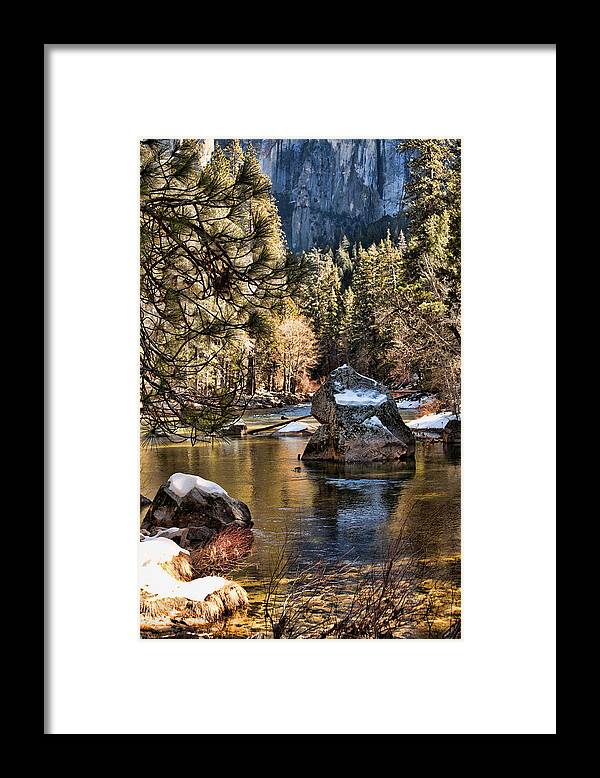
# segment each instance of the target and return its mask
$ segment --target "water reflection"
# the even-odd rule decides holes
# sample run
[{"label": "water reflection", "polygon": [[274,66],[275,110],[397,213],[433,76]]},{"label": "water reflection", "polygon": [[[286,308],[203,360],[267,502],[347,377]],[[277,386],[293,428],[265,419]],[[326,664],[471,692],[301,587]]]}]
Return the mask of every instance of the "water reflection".
[{"label": "water reflection", "polygon": [[[435,576],[458,586],[460,582],[460,447],[446,447],[439,443],[417,443],[416,461],[411,464],[342,465],[333,463],[301,462],[297,459],[307,443],[304,437],[261,437],[247,436],[227,442],[192,446],[176,444],[141,451],[141,492],[151,497],[173,472],[190,472],[220,483],[230,494],[249,504],[255,524],[255,542],[253,552],[235,578],[252,588],[267,576],[273,554],[287,535],[291,548],[307,563],[318,560],[369,564],[378,559],[385,547],[402,533],[431,560]],[[292,415],[287,409],[260,413],[260,421],[272,422],[282,415]],[[307,408],[299,408],[294,415],[305,413]]]},{"label": "water reflection", "polygon": [[381,543],[382,528],[397,511],[406,481],[414,477],[415,465],[346,465],[334,463],[305,462],[304,468],[311,483],[310,510],[304,518],[296,544],[302,558],[311,561],[324,558],[340,562],[355,560],[366,562],[376,559]]}]

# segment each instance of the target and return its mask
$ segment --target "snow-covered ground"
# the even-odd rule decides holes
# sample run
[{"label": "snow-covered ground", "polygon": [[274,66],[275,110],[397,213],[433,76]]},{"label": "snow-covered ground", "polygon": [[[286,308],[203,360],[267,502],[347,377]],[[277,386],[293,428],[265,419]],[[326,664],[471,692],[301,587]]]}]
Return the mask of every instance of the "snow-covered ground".
[{"label": "snow-covered ground", "polygon": [[396,401],[397,407],[401,410],[407,410],[420,408],[423,405],[435,399],[435,395],[424,395],[420,397],[414,397],[410,398],[400,399]]},{"label": "snow-covered ground", "polygon": [[199,476],[180,473],[176,473],[170,476],[168,484],[169,489],[179,497],[183,497],[189,493],[195,487],[203,491],[215,494],[227,495],[227,492],[219,485],[211,481],[204,479]]},{"label": "snow-covered ground", "polygon": [[457,416],[448,411],[435,414],[430,414],[407,422],[408,427],[413,430],[443,430],[449,421],[452,420],[457,419]]}]

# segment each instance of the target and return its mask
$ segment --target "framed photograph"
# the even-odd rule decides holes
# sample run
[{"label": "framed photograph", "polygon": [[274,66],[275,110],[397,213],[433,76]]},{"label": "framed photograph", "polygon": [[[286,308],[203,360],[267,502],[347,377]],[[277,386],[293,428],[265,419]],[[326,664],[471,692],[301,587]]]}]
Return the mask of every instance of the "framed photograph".
[{"label": "framed photograph", "polygon": [[[45,44],[51,366],[47,382],[52,463],[46,532],[48,584],[46,734],[220,734],[231,731],[230,704],[253,698],[252,709],[233,728],[243,734],[555,734],[554,473],[555,429],[550,421],[535,436],[544,456],[514,451],[519,421],[525,413],[517,386],[531,386],[537,413],[554,420],[555,168],[555,44],[189,45]],[[181,696],[176,718],[166,697]]]}]

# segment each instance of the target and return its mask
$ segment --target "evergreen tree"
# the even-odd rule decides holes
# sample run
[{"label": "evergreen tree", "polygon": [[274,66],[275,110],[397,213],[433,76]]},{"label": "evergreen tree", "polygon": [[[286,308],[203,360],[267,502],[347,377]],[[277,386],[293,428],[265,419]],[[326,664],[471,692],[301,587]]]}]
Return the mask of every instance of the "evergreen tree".
[{"label": "evergreen tree", "polygon": [[316,368],[323,374],[328,373],[336,367],[339,360],[339,347],[340,325],[342,316],[341,285],[340,279],[331,250],[323,254],[317,248],[307,253],[310,269],[305,282],[303,295],[307,313],[310,322],[318,338],[319,360]]},{"label": "evergreen tree", "polygon": [[426,377],[431,387],[443,393],[458,411],[460,403],[460,141],[449,139],[415,139],[405,141],[399,148],[408,155],[409,181],[406,190],[408,201],[408,239],[404,257],[404,282],[397,286],[390,300],[390,307],[397,322],[397,339],[399,352],[404,362]]},{"label": "evergreen tree", "polygon": [[352,281],[352,316],[348,331],[348,353],[350,360],[359,370],[382,380],[388,380],[391,363],[391,353],[394,335],[388,313],[390,297],[394,290],[403,278],[403,265],[402,254],[398,247],[392,240],[388,230],[386,238],[366,249],[359,245],[357,252],[358,257]]},{"label": "evergreen tree", "polygon": [[201,167],[198,141],[167,142],[150,140],[141,143],[140,193],[141,199],[141,417],[148,434],[177,433],[192,440],[217,434],[237,413],[236,406],[245,381],[246,340],[264,333],[269,312],[286,293],[287,271],[285,245],[269,179],[262,173],[251,149],[244,154],[235,142],[226,151],[217,146],[208,165]]},{"label": "evergreen tree", "polygon": [[350,243],[345,235],[343,235],[337,248],[335,254],[335,263],[338,269],[338,273],[340,278],[341,288],[342,293],[344,293],[351,283],[353,267],[352,261],[350,255]]},{"label": "evergreen tree", "polygon": [[342,314],[340,324],[340,355],[343,356],[343,362],[347,364],[351,362],[351,357],[353,337],[354,305],[354,293],[352,287],[350,285],[344,292],[342,298]]}]

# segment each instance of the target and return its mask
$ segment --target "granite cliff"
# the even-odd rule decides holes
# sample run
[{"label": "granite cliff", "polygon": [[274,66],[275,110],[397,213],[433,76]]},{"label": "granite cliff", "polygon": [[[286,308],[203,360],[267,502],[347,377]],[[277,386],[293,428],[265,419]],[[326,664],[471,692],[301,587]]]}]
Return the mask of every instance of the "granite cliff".
[{"label": "granite cliff", "polygon": [[[309,249],[314,246],[324,247],[336,245],[344,233],[351,241],[360,240],[366,243],[383,236],[389,226],[394,234],[403,226],[403,200],[407,171],[405,155],[397,151],[399,139],[242,139],[243,146],[251,142],[255,149],[262,169],[270,177],[290,249],[296,252]],[[226,145],[227,140],[219,140],[220,145]]]}]

